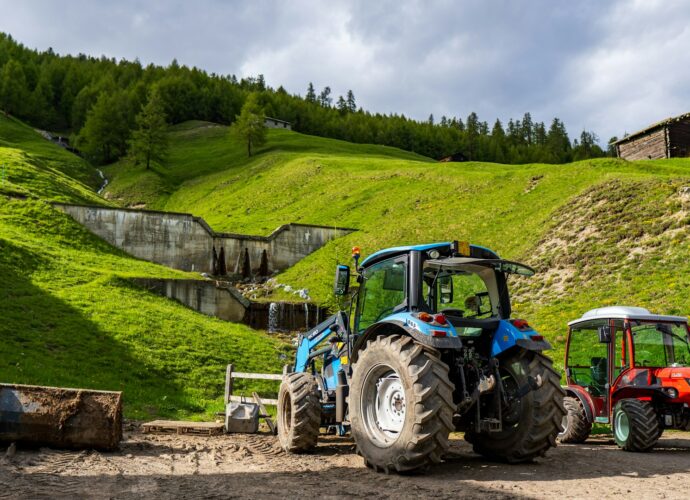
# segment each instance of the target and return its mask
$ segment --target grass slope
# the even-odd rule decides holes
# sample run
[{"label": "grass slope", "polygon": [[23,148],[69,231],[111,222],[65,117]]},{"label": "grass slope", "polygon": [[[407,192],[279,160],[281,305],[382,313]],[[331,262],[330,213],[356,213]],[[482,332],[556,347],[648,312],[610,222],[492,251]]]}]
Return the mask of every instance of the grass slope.
[{"label": "grass slope", "polygon": [[133,259],[94,236],[70,218],[41,201],[23,201],[0,198],[0,274],[4,278],[0,291],[0,336],[0,380],[7,382],[84,387],[125,391],[126,415],[133,417],[147,417],[155,414],[182,417],[193,413],[220,411],[222,406],[224,367],[230,361],[244,371],[280,371],[283,344],[242,325],[232,324],[201,315],[173,301],[152,294],[130,284],[125,278],[136,276],[185,277],[189,275],[146,262]]},{"label": "grass slope", "polygon": [[7,164],[7,176],[0,185],[0,326],[0,382],[81,387],[124,391],[126,416],[137,418],[148,418],[155,415],[178,417],[209,415],[222,409],[224,366],[231,361],[242,371],[280,371],[286,348],[284,343],[261,332],[201,315],[175,302],[152,294],[129,283],[127,277],[193,277],[188,274],[132,258],[96,237],[66,215],[53,208],[47,201],[105,203],[82,179],[87,179],[93,170],[87,163],[45,140],[28,127],[14,120],[0,116],[0,165]]},{"label": "grass slope", "polygon": [[[109,198],[116,199],[125,205],[135,205],[146,204],[147,208],[165,209],[168,198],[186,181],[218,172],[238,171],[255,162],[247,157],[245,145],[230,137],[228,127],[201,121],[191,121],[172,126],[169,134],[170,150],[164,167],[154,167],[147,171],[139,166],[132,166],[125,161],[119,162],[103,169],[110,181],[106,194]],[[425,161],[429,160],[416,154],[385,146],[371,145],[357,145],[343,141],[299,134],[283,130],[268,129],[268,143],[257,151],[259,155],[295,159],[307,155],[342,155],[360,158],[396,158]]]},{"label": "grass slope", "polygon": [[[679,193],[690,184],[690,160],[674,160],[627,162],[608,158],[563,165],[503,165],[479,163],[441,164],[401,155],[373,155],[371,150],[358,152],[359,145],[331,151],[309,146],[315,138],[288,132],[270,136],[266,148],[251,160],[237,155],[218,162],[209,175],[206,161],[199,161],[200,167],[174,160],[181,155],[187,159],[229,146],[226,135],[190,124],[193,138],[186,142],[180,134],[171,154],[169,169],[158,174],[176,188],[157,198],[165,209],[192,212],[205,218],[214,229],[265,235],[281,224],[289,221],[357,228],[361,231],[332,242],[280,275],[280,281],[308,290],[321,303],[332,304],[332,272],[336,262],[349,262],[350,247],[358,244],[366,254],[391,245],[459,239],[491,247],[507,258],[524,260],[542,272],[529,282],[515,281],[515,313],[525,315],[557,345],[556,358],[560,357],[565,324],[592,307],[617,303],[641,305],[662,313],[689,314],[690,298],[684,291],[690,285],[688,236],[687,197]],[[184,169],[187,180],[175,173]]]},{"label": "grass slope", "polygon": [[[65,177],[81,183],[88,189],[94,190],[99,184],[99,178],[96,170],[85,161],[72,153],[43,138],[38,132],[15,118],[0,113],[0,148],[7,148],[19,150],[31,158],[30,162],[36,167],[36,171],[47,170],[54,175],[61,174]],[[10,163],[7,170],[7,175],[10,179],[13,174]],[[8,163],[5,157],[0,156],[0,166]],[[33,188],[29,183],[20,182],[27,189]],[[44,192],[38,191],[37,196],[43,196]]]}]

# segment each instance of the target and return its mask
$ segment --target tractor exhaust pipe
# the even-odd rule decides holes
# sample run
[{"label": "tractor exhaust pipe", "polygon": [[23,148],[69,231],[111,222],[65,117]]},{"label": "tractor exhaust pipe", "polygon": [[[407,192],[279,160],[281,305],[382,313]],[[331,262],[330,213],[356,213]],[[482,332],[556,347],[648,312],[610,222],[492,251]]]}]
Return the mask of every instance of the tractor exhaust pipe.
[{"label": "tractor exhaust pipe", "polygon": [[16,442],[31,445],[74,449],[93,448],[106,451],[117,449],[122,438],[122,393],[114,392],[22,385],[0,384],[0,442]]}]

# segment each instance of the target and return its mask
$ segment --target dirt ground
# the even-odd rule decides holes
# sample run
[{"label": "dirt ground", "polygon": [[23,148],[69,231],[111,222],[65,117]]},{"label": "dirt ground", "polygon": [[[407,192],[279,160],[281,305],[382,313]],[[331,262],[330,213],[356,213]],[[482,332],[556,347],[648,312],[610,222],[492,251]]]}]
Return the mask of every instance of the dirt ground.
[{"label": "dirt ground", "polygon": [[276,438],[268,434],[208,436],[144,434],[131,427],[126,433],[120,451],[111,453],[17,448],[16,452],[0,450],[0,498],[86,497],[95,498],[261,498],[271,497],[304,498],[340,497],[415,498],[425,497],[444,498],[470,497],[495,498],[598,498],[632,494],[639,498],[688,498],[690,486],[690,433],[667,433],[652,453],[638,454],[619,451],[608,436],[597,437],[582,445],[562,445],[548,453],[547,457],[531,464],[507,465],[488,462],[473,453],[470,446],[456,435],[445,462],[423,475],[404,476],[378,474],[364,467],[350,440],[324,435],[316,454],[289,456],[279,449]]}]

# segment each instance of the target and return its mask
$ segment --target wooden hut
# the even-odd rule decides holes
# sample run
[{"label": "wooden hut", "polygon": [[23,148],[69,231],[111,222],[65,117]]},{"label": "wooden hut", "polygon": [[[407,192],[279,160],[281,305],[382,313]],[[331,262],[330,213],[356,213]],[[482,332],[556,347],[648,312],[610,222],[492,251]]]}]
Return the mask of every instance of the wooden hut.
[{"label": "wooden hut", "polygon": [[618,157],[628,160],[655,159],[681,157],[686,157],[690,155],[690,112],[673,118],[669,118],[651,125],[639,131],[629,135],[613,143]]}]

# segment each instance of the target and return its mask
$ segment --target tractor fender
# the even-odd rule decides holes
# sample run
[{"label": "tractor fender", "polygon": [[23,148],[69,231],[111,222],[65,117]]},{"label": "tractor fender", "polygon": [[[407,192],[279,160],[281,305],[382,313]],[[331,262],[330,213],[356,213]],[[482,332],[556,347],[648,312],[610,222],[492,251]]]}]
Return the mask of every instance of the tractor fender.
[{"label": "tractor fender", "polygon": [[586,416],[588,423],[594,423],[594,404],[592,399],[588,392],[581,388],[576,386],[565,386],[562,388],[566,391],[566,396],[572,397],[578,399],[581,403],[585,411]]},{"label": "tractor fender", "polygon": [[626,386],[620,387],[614,390],[612,396],[613,402],[614,404],[621,399],[631,398],[650,401],[660,397],[662,401],[670,397],[662,390],[662,386],[658,385],[644,385],[642,386]]},{"label": "tractor fender", "polygon": [[368,340],[381,336],[396,334],[401,334],[410,336],[420,343],[427,346],[437,349],[458,349],[463,346],[460,337],[434,337],[425,334],[399,320],[388,319],[390,320],[381,321],[372,325],[361,334],[354,343],[351,355],[353,362],[357,360],[359,350],[363,348]]},{"label": "tractor fender", "polygon": [[526,350],[539,352],[552,349],[552,345],[528,325],[523,328],[518,328],[512,324],[511,320],[501,319],[495,332],[492,342],[492,356],[497,357],[504,353],[518,347]]}]

